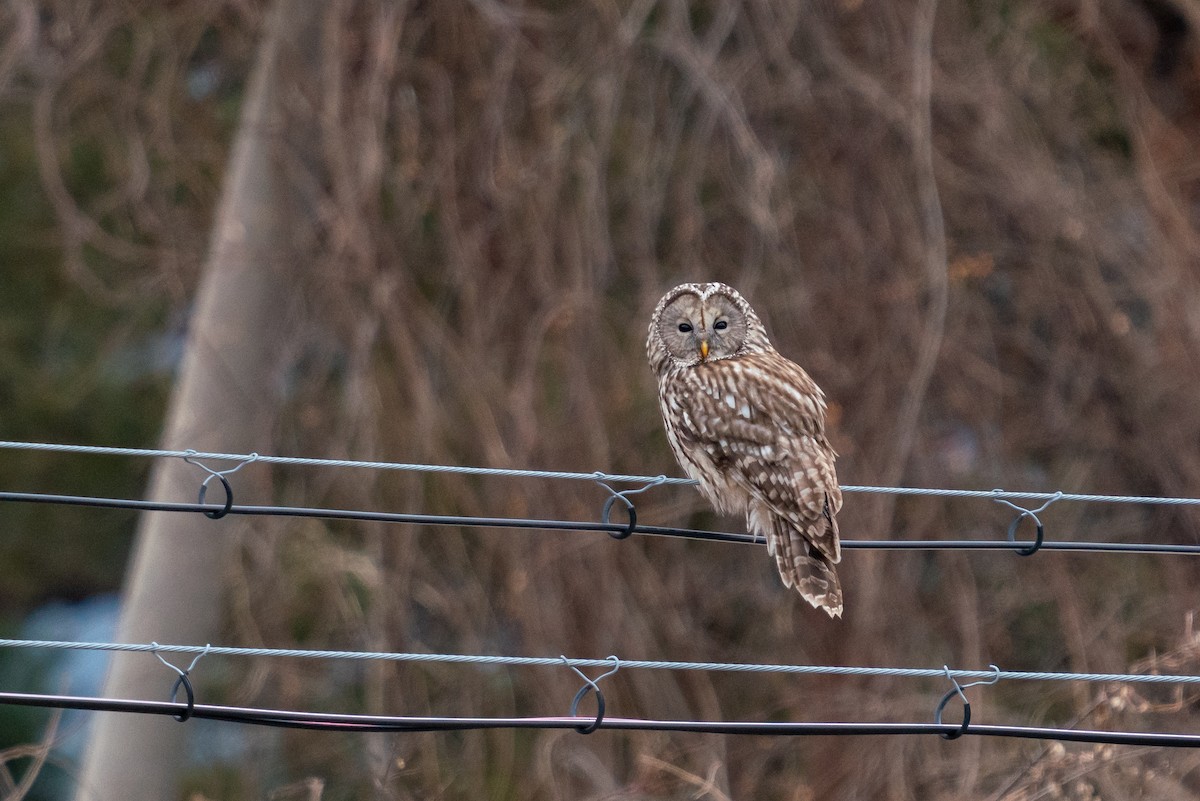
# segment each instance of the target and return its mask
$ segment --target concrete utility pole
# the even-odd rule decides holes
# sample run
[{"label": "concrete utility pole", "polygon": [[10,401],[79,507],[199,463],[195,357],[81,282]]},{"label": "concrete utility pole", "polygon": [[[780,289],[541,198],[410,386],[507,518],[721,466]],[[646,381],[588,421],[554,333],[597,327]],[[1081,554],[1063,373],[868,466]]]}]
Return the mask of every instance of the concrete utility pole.
[{"label": "concrete utility pole", "polygon": [[[315,85],[312,73],[318,57],[321,4],[279,0],[270,13],[249,84],[178,379],[172,396],[162,442],[163,448],[234,452],[270,452],[272,423],[281,383],[279,357],[297,322],[286,318],[288,290],[295,285],[297,231],[311,230],[314,213],[287,178],[310,157],[313,137],[303,126],[310,122],[315,132],[316,114],[297,120],[295,86]],[[142,517],[126,578],[117,638],[121,642],[203,643],[217,639],[220,630],[224,573],[239,530],[231,517],[216,522],[203,516],[149,512]],[[79,801],[178,798],[180,774],[187,762],[189,726],[168,718],[96,712],[77,791]],[[165,699],[173,678],[170,672],[149,654],[115,655],[103,691],[109,697]],[[149,498],[193,501],[205,473],[173,458],[155,463]],[[232,482],[246,498],[253,467]],[[209,500],[223,500],[222,488],[210,481]]]}]

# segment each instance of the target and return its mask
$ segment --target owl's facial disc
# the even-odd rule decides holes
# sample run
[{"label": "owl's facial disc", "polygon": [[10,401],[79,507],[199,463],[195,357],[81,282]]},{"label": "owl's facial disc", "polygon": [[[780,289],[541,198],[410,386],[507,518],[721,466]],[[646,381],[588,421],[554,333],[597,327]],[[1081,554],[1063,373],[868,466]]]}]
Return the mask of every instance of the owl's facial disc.
[{"label": "owl's facial disc", "polygon": [[660,333],[672,357],[678,362],[693,365],[734,355],[739,351],[745,338],[746,326],[744,317],[730,299],[722,295],[714,295],[702,301],[697,295],[686,294],[681,296],[666,308],[660,320]]}]

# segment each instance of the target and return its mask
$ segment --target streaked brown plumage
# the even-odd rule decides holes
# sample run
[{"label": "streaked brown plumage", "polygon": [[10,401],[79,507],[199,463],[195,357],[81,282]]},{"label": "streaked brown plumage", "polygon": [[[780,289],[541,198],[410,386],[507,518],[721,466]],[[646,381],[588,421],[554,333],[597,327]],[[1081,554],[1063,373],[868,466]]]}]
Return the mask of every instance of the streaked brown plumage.
[{"label": "streaked brown plumage", "polygon": [[681,284],[662,297],[651,319],[647,343],[648,357],[658,379],[660,406],[671,448],[684,471],[699,482],[700,490],[720,513],[745,515],[748,528],[765,539],[785,585],[794,586],[809,603],[834,617],[842,614],[842,591],[833,565],[841,560],[836,516],[843,502],[834,467],[836,455],[826,438],[824,393],[801,367],[780,355],[771,344],[758,317],[740,293],[723,283]]}]

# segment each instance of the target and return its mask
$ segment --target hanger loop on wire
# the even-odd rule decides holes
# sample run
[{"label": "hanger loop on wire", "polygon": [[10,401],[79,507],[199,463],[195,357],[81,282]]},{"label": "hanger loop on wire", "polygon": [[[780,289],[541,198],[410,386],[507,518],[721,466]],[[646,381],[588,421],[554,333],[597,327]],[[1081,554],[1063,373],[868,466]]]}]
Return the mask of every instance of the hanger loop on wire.
[{"label": "hanger loop on wire", "polygon": [[569,713],[570,717],[577,717],[578,705],[589,690],[595,693],[597,705],[597,713],[594,721],[584,726],[575,727],[577,732],[583,734],[591,734],[599,728],[604,718],[606,705],[604,695],[596,683],[618,672],[620,668],[620,659],[614,655],[610,655],[605,659],[613,661],[614,665],[612,669],[593,680],[569,662],[565,655],[560,655],[561,660],[586,682],[577,692],[572,700]]},{"label": "hanger loop on wire", "polygon": [[603,506],[601,518],[603,525],[612,525],[610,518],[611,510],[618,499],[625,505],[628,521],[624,529],[607,532],[615,539],[624,539],[630,536],[635,532],[637,524],[637,516],[635,504],[627,496],[643,492],[666,481],[666,475],[660,475],[638,488],[620,491],[616,491],[604,481],[606,474],[598,472],[593,475],[593,480],[610,493]]},{"label": "hanger loop on wire", "polygon": [[625,539],[634,533],[637,523],[636,506],[623,495],[614,493],[605,502],[602,508],[602,524],[611,525],[610,512],[615,502],[619,499],[625,504],[628,520],[626,527],[618,531],[608,531],[609,535],[615,539]]},{"label": "hanger loop on wire", "polygon": [[994,671],[994,676],[985,680],[981,680],[962,685],[955,679],[947,665],[942,666],[945,674],[953,686],[940,700],[935,709],[935,721],[938,726],[943,725],[942,714],[949,701],[956,695],[962,700],[963,706],[962,721],[958,730],[948,733],[939,733],[942,738],[948,740],[958,739],[968,731],[971,719],[971,707],[963,689],[981,685],[992,685],[998,682],[1000,677],[1000,668],[993,664],[988,666]]},{"label": "hanger loop on wire", "polygon": [[219,480],[224,490],[225,500],[222,508],[212,511],[206,510],[202,513],[211,519],[216,520],[223,518],[231,511],[233,504],[232,489],[227,477],[259,458],[257,453],[251,453],[235,466],[221,471],[215,470],[194,459],[198,452],[193,449],[187,449],[186,456],[182,457],[184,461],[200,468],[209,474],[203,481],[200,487],[198,495],[198,504],[203,505],[205,501],[208,484],[214,477]]},{"label": "hanger loop on wire", "polygon": [[[189,674],[201,658],[209,652],[212,644],[206,644],[205,649],[194,658],[186,669],[182,669],[169,662],[155,650],[151,650],[153,654],[166,666],[178,674],[171,691],[170,701],[175,703],[180,687],[184,689],[186,700],[186,710],[179,715],[173,716],[178,722],[184,722],[191,718],[194,712],[195,700],[195,693]],[[158,648],[158,643],[152,641],[151,646]]]},{"label": "hanger loop on wire", "polygon": [[204,504],[207,490],[208,483],[214,476],[219,480],[224,490],[225,498],[224,504],[222,508],[216,511],[204,511],[203,514],[211,519],[216,520],[226,516],[232,508],[232,491],[231,486],[228,480],[225,476],[218,473],[210,476],[203,481],[200,487],[198,495],[198,504]]},{"label": "hanger loop on wire", "polygon": [[[1016,533],[1022,519],[1029,517],[1034,523],[1036,527],[1036,535],[1032,544],[1016,548],[1016,554],[1023,556],[1029,556],[1039,551],[1044,543],[1044,527],[1038,515],[1063,496],[1062,492],[1058,491],[1037,509],[1027,509],[1000,497],[992,498],[997,502],[1008,506],[1019,513],[1009,525],[1007,532],[1007,540],[1017,545]],[[1002,489],[994,489],[992,493],[1002,493]]]}]

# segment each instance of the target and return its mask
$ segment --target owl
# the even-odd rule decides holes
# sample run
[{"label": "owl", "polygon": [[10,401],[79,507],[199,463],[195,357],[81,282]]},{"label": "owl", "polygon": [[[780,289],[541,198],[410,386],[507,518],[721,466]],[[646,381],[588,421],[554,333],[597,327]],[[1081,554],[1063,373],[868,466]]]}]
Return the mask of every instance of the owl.
[{"label": "owl", "polygon": [[795,588],[806,601],[834,617],[842,616],[842,590],[833,566],[841,560],[836,516],[843,502],[834,467],[836,455],[825,436],[825,394],[801,367],[779,354],[769,341],[763,323],[740,293],[723,283],[688,283],[675,287],[659,301],[648,328],[647,355],[657,378],[661,412],[671,449],[684,471],[699,482],[700,491],[720,514],[743,515],[750,530],[765,539],[785,585]]}]

